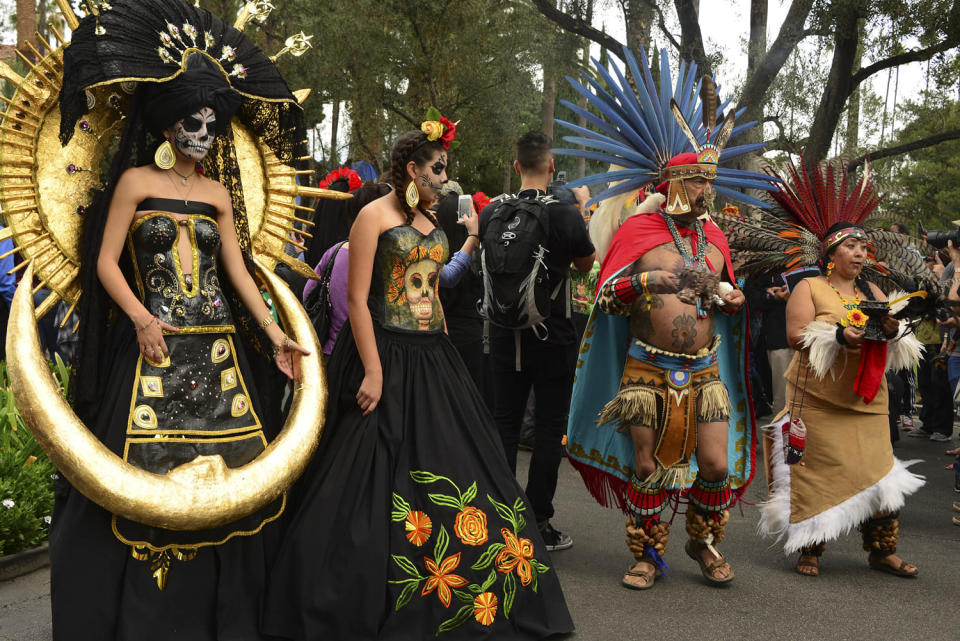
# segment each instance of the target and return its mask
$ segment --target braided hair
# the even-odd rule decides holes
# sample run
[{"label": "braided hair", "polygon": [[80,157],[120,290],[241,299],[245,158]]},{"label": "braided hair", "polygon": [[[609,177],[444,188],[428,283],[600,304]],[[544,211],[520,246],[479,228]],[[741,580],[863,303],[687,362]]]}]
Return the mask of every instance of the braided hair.
[{"label": "braided hair", "polygon": [[[409,131],[399,136],[394,143],[391,153],[391,181],[394,187],[394,192],[405,215],[405,224],[411,225],[417,213],[408,205],[404,196],[406,188],[411,181],[407,175],[406,165],[412,161],[419,166],[423,165],[438,151],[445,150],[439,141],[429,141],[424,133],[420,131]],[[439,223],[436,217],[418,204],[417,208],[434,226],[439,227]]]}]

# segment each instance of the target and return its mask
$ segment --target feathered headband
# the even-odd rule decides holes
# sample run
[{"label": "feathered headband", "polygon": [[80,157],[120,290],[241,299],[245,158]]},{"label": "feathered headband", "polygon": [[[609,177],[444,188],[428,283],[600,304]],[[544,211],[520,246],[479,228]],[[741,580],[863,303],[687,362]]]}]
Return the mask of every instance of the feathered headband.
[{"label": "feathered headband", "polygon": [[[720,160],[727,161],[764,148],[764,142],[724,148],[731,138],[756,125],[754,121],[734,126],[734,119],[742,110],[723,119],[722,113],[730,104],[729,98],[718,107],[712,79],[705,88],[698,78],[696,64],[682,61],[675,85],[671,71],[668,52],[661,50],[659,91],[654,82],[645,50],[640,48],[641,65],[629,49],[623,51],[633,83],[628,80],[624,72],[612,60],[609,71],[593,58],[595,76],[585,71],[581,74],[592,90],[574,78],[566,77],[569,83],[600,115],[565,100],[560,102],[596,129],[590,129],[557,119],[558,124],[579,135],[563,137],[565,141],[587,149],[562,148],[553,150],[557,154],[573,156],[615,165],[618,169],[581,178],[570,183],[571,187],[621,181],[593,198],[589,204],[640,189],[663,179],[678,180],[694,177],[675,163],[664,173],[670,160],[686,151],[696,153],[699,173],[714,181],[714,190],[725,198],[764,208],[769,207],[768,203],[743,193],[739,189],[771,190],[776,178],[760,173],[716,167]],[[718,116],[722,124],[711,142]]]}]

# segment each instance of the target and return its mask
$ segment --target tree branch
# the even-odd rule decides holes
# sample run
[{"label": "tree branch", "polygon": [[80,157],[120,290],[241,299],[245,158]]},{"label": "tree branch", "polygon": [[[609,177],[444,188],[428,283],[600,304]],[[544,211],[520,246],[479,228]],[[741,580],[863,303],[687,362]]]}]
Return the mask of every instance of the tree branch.
[{"label": "tree branch", "polygon": [[791,4],[786,17],[777,36],[755,71],[746,81],[739,103],[748,107],[748,116],[755,117],[750,112],[750,106],[762,104],[763,99],[774,80],[799,41],[806,37],[804,26],[813,4],[813,0],[793,0]]},{"label": "tree branch", "polygon": [[960,139],[960,129],[954,129],[936,134],[899,145],[884,148],[867,153],[855,159],[848,164],[848,170],[851,171],[868,160],[873,161],[888,157],[904,154],[915,150],[933,146],[937,144],[951,140]]},{"label": "tree branch", "polygon": [[960,33],[954,31],[942,41],[929,47],[909,51],[880,60],[866,67],[862,68],[852,76],[852,82],[855,87],[872,75],[886,69],[902,65],[911,62],[928,60],[937,54],[960,44]]},{"label": "tree branch", "polygon": [[540,13],[563,29],[588,39],[607,49],[608,52],[622,59],[624,44],[592,26],[581,18],[572,16],[556,8],[547,0],[531,0]]},{"label": "tree branch", "polygon": [[667,28],[665,24],[665,16],[659,4],[656,0],[643,0],[648,6],[655,10],[658,15],[658,19],[660,30],[679,53],[681,48],[680,44],[673,35]]}]

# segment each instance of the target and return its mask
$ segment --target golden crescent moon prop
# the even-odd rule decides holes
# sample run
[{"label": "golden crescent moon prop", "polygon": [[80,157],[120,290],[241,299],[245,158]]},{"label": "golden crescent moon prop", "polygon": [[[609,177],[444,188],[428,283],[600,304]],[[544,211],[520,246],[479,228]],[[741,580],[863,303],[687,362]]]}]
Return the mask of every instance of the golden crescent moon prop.
[{"label": "golden crescent moon prop", "polygon": [[291,408],[283,430],[256,459],[239,468],[227,468],[221,456],[201,456],[162,475],[140,470],[113,453],[84,426],[61,394],[41,352],[31,291],[33,266],[28,266],[11,304],[6,344],[11,388],[22,417],[45,452],[75,488],[113,514],[151,526],[175,530],[199,530],[227,524],[253,512],[279,497],[301,474],[315,450],[322,430],[327,398],[327,388],[318,339],[311,322],[294,294],[259,259],[255,259],[257,270],[267,284],[284,325],[291,337],[312,352],[301,359],[301,383],[296,384]]}]

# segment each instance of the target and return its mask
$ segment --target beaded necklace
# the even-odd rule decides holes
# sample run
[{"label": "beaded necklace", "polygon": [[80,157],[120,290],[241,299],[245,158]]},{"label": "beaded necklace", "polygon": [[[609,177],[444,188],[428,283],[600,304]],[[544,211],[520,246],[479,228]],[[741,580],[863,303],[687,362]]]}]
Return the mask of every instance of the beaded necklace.
[{"label": "beaded necklace", "polygon": [[828,276],[827,281],[830,286],[837,295],[843,306],[847,311],[846,318],[841,320],[841,325],[862,328],[866,325],[867,317],[861,310],[860,306],[862,299],[854,282],[854,297],[852,300],[844,297],[837,287],[833,284]]},{"label": "beaded necklace", "polygon": [[[702,222],[698,219],[694,219],[694,227],[696,236],[696,240],[694,245],[695,251],[695,255],[691,255],[679,234],[675,223],[671,216],[661,213],[671,234],[674,243],[684,262],[685,266],[693,266],[697,268],[705,268],[706,262],[706,245],[705,234]],[[702,319],[708,317],[708,312],[702,307],[701,300],[698,296],[696,304],[697,317]]]},{"label": "beaded necklace", "polygon": [[705,235],[702,223],[699,219],[695,219],[694,224],[694,228],[696,233],[695,252],[694,256],[688,251],[679,234],[676,225],[671,216],[661,213],[671,234],[674,242],[685,263],[697,266],[704,266],[706,257],[706,244]]}]

